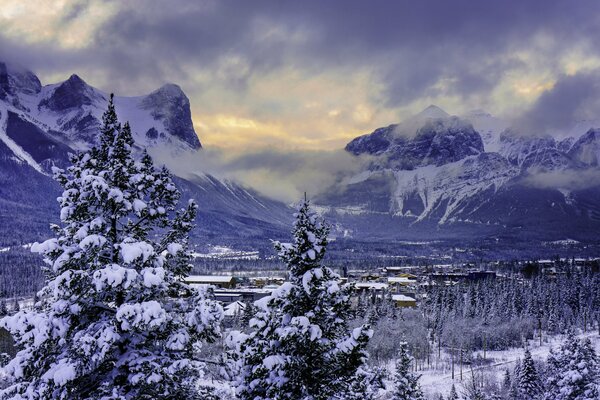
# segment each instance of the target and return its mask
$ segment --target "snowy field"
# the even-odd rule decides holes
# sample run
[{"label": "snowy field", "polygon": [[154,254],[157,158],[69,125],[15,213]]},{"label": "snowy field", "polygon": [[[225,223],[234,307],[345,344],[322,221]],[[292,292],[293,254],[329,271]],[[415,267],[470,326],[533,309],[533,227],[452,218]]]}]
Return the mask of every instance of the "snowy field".
[{"label": "snowy field", "polygon": [[[460,379],[460,365],[456,361],[455,368],[455,375],[453,380],[450,364],[450,355],[442,352],[441,356],[442,360],[437,360],[437,352],[433,357],[430,368],[418,371],[422,375],[420,381],[423,390],[428,399],[437,399],[440,394],[447,396],[453,383],[460,393],[463,385],[470,381],[472,372],[469,365],[463,366],[463,380]],[[483,366],[473,367],[473,373],[480,375],[495,376],[500,383],[506,368],[512,373],[516,361],[523,358],[524,350],[520,347],[502,351],[486,351],[487,365]],[[558,349],[565,339],[566,335],[555,335],[543,341],[541,347],[538,340],[528,340],[528,346],[535,361],[545,361],[551,349]],[[597,353],[600,352],[600,337],[597,331],[593,331],[578,335],[578,338],[589,338],[592,342]],[[478,355],[483,357],[483,351],[474,352],[474,360]]]},{"label": "snowy field", "polygon": [[259,260],[259,251],[247,251],[235,250],[229,247],[220,245],[209,246],[209,251],[204,253],[196,252],[191,253],[192,257],[197,258],[221,259],[230,260]]}]

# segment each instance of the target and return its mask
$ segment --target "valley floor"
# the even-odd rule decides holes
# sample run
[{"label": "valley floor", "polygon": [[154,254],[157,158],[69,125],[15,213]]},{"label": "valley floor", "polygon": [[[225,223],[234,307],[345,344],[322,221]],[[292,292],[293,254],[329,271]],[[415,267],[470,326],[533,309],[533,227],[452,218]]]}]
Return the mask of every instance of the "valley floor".
[{"label": "valley floor", "polygon": [[[429,367],[418,372],[422,375],[420,382],[423,390],[428,399],[437,399],[440,394],[447,396],[453,383],[460,394],[464,384],[470,383],[473,373],[477,379],[481,379],[482,374],[501,383],[504,374],[507,369],[512,373],[516,361],[523,358],[523,348],[514,348],[503,351],[486,351],[486,365],[474,366],[472,370],[470,365],[463,366],[461,381],[460,366],[456,361],[454,379],[452,377],[450,355],[442,352],[440,361],[435,353]],[[539,340],[529,340],[527,344],[535,361],[545,360],[551,349],[558,349],[565,339],[565,335],[556,335],[542,340],[542,345],[540,346]],[[580,338],[588,338],[592,341],[597,353],[600,352],[600,336],[598,331],[588,331],[577,336]],[[479,351],[474,353],[474,358],[483,357],[483,352]]]}]

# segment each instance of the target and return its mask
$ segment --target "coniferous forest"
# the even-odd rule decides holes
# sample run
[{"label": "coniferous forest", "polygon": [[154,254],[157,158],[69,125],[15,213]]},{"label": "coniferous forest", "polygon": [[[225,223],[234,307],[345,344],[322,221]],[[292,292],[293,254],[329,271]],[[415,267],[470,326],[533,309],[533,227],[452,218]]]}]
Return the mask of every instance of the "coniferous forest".
[{"label": "coniferous forest", "polygon": [[0,400],[600,400],[600,40],[600,0],[403,0],[124,0],[1,0],[0,5]]},{"label": "coniferous forest", "polygon": [[[54,168],[55,178],[64,190],[58,199],[61,223],[52,227],[56,237],[31,245],[31,252],[44,255],[43,286],[34,296],[31,305],[22,310],[18,298],[32,293],[32,286],[6,287],[3,292],[15,295],[12,305],[2,301],[3,398],[111,399],[200,398],[280,399],[424,399],[420,370],[447,368],[449,358],[453,376],[460,367],[461,395],[452,383],[446,398],[488,399],[596,399],[599,395],[600,370],[593,342],[600,334],[600,274],[594,269],[566,265],[559,275],[549,275],[529,266],[526,273],[497,274],[481,280],[422,285],[418,288],[421,300],[418,309],[398,308],[391,290],[356,292],[354,283],[345,283],[332,269],[324,265],[330,228],[311,208],[309,200],[302,201],[294,217],[290,242],[274,242],[274,249],[289,277],[267,297],[247,305],[243,311],[227,318],[211,289],[196,289],[183,280],[193,269],[188,243],[198,206],[191,201],[179,209],[180,195],[167,169],[156,167],[147,152],[136,158],[129,124],[119,123],[112,101],[104,115],[100,146],[71,156],[72,165],[65,170]],[[502,381],[478,373],[487,364],[487,353],[523,348],[512,370],[506,368]],[[539,341],[539,347],[556,336],[565,339],[543,359],[534,361],[528,347]],[[34,260],[23,251],[24,260]]]}]

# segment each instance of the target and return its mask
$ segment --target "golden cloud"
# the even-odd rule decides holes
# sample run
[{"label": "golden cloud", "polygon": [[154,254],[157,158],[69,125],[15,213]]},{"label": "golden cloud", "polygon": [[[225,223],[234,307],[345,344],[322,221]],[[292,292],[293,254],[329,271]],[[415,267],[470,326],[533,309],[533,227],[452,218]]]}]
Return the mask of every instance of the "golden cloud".
[{"label": "golden cloud", "polygon": [[[98,1],[83,2],[62,0],[36,0],[32,1],[12,0],[4,0],[0,9],[0,25],[4,35],[31,43],[55,43],[64,48],[83,48],[89,45],[97,29],[112,16],[117,12],[117,3]],[[68,15],[74,12],[78,13],[76,17],[70,19]]]}]

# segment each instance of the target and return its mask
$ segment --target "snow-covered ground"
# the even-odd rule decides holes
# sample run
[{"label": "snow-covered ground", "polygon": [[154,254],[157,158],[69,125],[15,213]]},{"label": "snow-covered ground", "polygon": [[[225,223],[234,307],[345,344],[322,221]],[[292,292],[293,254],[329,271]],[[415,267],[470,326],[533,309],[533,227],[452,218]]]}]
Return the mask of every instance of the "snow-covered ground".
[{"label": "snow-covered ground", "polygon": [[219,245],[215,245],[210,247],[208,252],[204,253],[196,252],[191,253],[192,257],[197,258],[204,258],[225,259],[232,260],[237,259],[254,260],[259,259],[259,251],[249,251],[235,250],[226,246]]},{"label": "snow-covered ground", "polygon": [[[422,375],[420,382],[425,395],[430,399],[437,399],[440,394],[447,396],[453,383],[459,392],[462,390],[462,385],[467,383],[471,377],[471,369],[469,365],[463,366],[463,380],[460,379],[460,364],[455,360],[455,370],[454,379],[452,379],[451,367],[449,362],[450,356],[442,351],[441,360],[437,361],[437,352],[432,357],[431,368],[417,372]],[[473,372],[479,374],[494,375],[500,383],[506,368],[512,373],[516,360],[523,358],[524,350],[520,348],[514,348],[503,351],[486,351],[486,358],[489,363],[484,366],[473,367]],[[556,335],[543,340],[541,347],[538,340],[532,340],[528,342],[528,346],[535,361],[545,361],[551,348],[558,349],[565,339],[565,335]],[[592,341],[597,353],[600,352],[600,336],[597,330],[578,335],[579,338],[588,338]],[[478,351],[473,356],[474,360],[479,356],[483,357],[483,351]]]}]

